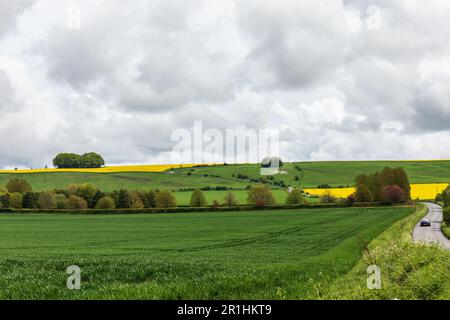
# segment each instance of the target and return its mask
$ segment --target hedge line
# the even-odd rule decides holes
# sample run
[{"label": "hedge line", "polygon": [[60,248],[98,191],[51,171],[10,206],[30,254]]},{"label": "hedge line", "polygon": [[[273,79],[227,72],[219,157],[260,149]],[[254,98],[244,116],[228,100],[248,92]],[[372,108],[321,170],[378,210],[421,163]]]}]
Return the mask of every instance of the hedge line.
[{"label": "hedge line", "polygon": [[32,214],[36,213],[45,214],[124,214],[141,214],[150,213],[154,214],[163,213],[178,213],[201,212],[216,212],[239,211],[269,210],[292,209],[309,209],[332,208],[361,207],[372,207],[389,206],[390,204],[386,202],[373,202],[371,203],[353,203],[351,206],[347,203],[333,203],[315,204],[293,205],[281,204],[262,207],[258,207],[250,205],[244,205],[220,207],[195,207],[181,206],[173,208],[155,208],[133,209],[52,209],[47,209],[43,210],[37,209],[16,209],[10,208],[0,209],[0,214],[14,213],[27,214]]}]

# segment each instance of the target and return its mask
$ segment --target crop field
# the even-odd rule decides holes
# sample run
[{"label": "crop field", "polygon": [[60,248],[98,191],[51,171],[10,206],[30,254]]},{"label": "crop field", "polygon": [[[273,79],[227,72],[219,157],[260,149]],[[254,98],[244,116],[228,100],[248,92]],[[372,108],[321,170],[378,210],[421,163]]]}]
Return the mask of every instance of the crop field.
[{"label": "crop field", "polygon": [[[115,298],[132,299],[226,299],[242,298],[249,299],[320,298],[322,291],[335,280],[349,272],[361,257],[364,246],[393,223],[411,214],[413,209],[408,207],[313,209],[265,211],[136,215],[32,215],[8,214],[0,215],[0,299],[82,299],[110,299]],[[71,291],[66,288],[67,275],[65,271],[70,264],[81,267],[81,291]]]}]

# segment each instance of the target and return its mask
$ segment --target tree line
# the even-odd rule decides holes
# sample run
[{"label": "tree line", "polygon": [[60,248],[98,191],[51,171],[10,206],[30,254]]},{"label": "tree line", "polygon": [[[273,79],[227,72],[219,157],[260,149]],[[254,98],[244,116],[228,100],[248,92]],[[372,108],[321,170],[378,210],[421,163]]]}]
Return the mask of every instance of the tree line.
[{"label": "tree line", "polygon": [[73,153],[59,153],[53,160],[53,165],[58,168],[99,168],[105,164],[103,157],[99,154],[94,152],[91,152],[81,155]]},{"label": "tree line", "polygon": [[[0,192],[0,207],[18,209],[22,208],[27,209],[118,209],[169,208],[177,207],[177,202],[175,197],[172,192],[163,190],[133,191],[123,189],[111,192],[103,192],[97,187],[90,183],[76,184],[70,184],[66,189],[57,189],[48,191],[34,192],[31,186],[26,180],[18,179],[13,179],[8,182],[6,189]],[[276,200],[272,191],[265,185],[257,185],[250,187],[247,191],[247,203],[259,207],[276,204]],[[210,204],[208,202],[200,189],[195,189],[192,193],[190,201],[190,207],[205,207],[210,205],[216,207],[223,206],[236,206],[240,203],[236,198],[234,193],[230,191],[225,194],[222,202],[215,200]],[[287,195],[286,204],[307,204],[301,191],[295,188]]]}]

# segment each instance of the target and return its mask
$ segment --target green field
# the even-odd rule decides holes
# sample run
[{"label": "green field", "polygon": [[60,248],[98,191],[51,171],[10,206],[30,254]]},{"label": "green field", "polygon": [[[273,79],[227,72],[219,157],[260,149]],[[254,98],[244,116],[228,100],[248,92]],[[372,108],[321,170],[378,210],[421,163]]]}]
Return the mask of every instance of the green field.
[{"label": "green field", "polygon": [[[178,190],[182,188],[194,188],[208,186],[226,186],[234,188],[243,189],[253,182],[232,177],[239,173],[247,175],[251,178],[260,179],[259,164],[247,164],[245,165],[221,165],[180,169],[176,169],[172,172],[154,173],[135,172],[123,173],[24,173],[20,174],[0,173],[0,185],[5,185],[12,177],[21,177],[29,181],[35,190],[58,189],[64,188],[70,183],[78,183],[91,182],[107,192],[123,188],[134,190],[163,189],[172,190]],[[403,167],[407,173],[411,183],[433,183],[442,182],[446,183],[450,181],[450,159],[440,161],[343,161],[286,163],[283,169],[287,174],[276,175],[274,181],[283,181],[289,185],[305,188],[314,188],[321,184],[329,184],[335,187],[340,186],[352,185],[356,176],[361,173],[375,172],[387,166],[394,167]],[[294,167],[301,167],[301,172]],[[297,176],[299,180],[295,180]]]},{"label": "green field", "polygon": [[[0,215],[0,299],[78,298],[201,299],[238,298],[249,299],[319,298],[323,288],[350,271],[361,257],[364,246],[393,223],[411,213],[413,208],[374,208],[316,209],[265,211],[137,215],[24,215],[16,214]],[[80,266],[82,271],[82,291],[71,291],[66,288],[66,267],[74,264]]]}]

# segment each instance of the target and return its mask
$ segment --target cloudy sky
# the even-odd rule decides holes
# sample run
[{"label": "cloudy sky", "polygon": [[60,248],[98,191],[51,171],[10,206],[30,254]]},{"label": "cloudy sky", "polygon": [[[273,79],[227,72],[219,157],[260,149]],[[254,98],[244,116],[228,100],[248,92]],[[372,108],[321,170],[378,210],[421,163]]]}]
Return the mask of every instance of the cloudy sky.
[{"label": "cloudy sky", "polygon": [[57,152],[101,152],[109,164],[132,163],[169,163],[175,142],[170,137],[177,128],[191,129],[195,121],[203,121],[204,128],[231,129],[280,129],[281,155],[285,160],[411,159],[450,158],[450,1],[434,0],[430,3],[422,0],[292,0],[275,1],[253,0],[193,0],[189,1],[157,0],[135,0],[127,2],[116,0],[0,0],[0,167],[41,167],[49,164]]}]

